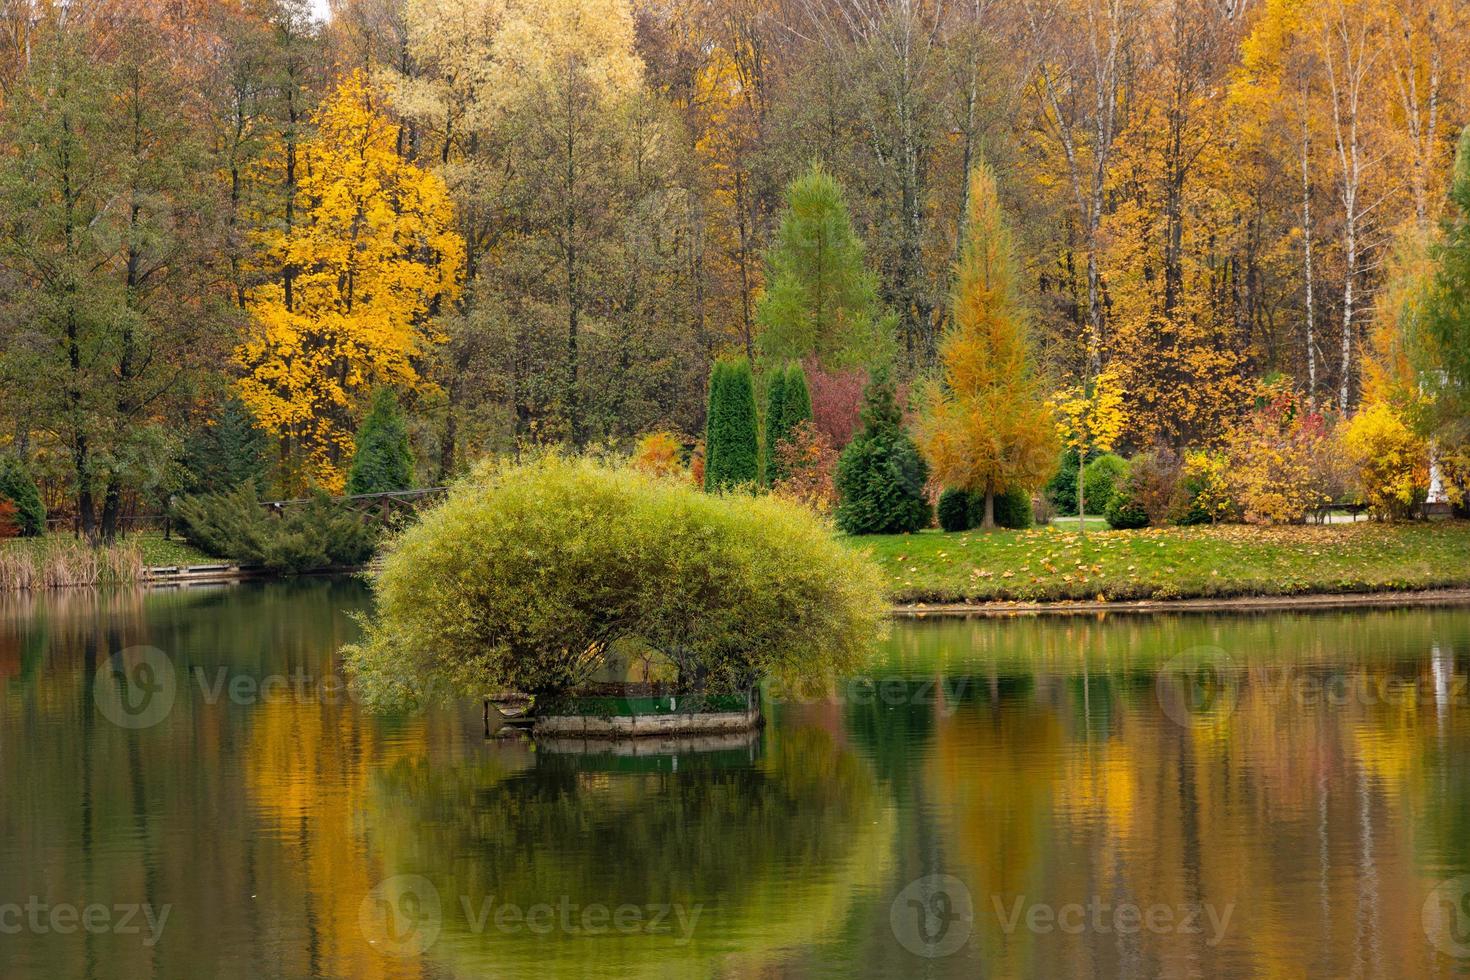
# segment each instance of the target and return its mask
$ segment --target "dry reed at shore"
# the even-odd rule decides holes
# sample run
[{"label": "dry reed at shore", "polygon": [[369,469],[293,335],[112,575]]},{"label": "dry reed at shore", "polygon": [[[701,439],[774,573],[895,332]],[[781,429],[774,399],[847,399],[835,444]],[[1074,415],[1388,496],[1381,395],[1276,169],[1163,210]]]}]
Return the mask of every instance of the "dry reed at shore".
[{"label": "dry reed at shore", "polygon": [[135,544],[128,542],[97,546],[82,540],[62,538],[48,538],[38,543],[12,541],[0,547],[0,591],[20,591],[131,584],[142,580],[146,566],[141,551]]}]

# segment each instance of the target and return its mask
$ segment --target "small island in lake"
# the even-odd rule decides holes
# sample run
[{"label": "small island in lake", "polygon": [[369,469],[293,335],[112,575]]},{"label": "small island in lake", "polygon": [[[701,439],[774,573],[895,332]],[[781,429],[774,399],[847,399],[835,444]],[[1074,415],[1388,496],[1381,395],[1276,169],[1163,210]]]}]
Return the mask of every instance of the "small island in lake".
[{"label": "small island in lake", "polygon": [[793,687],[819,685],[858,666],[883,628],[887,608],[880,574],[867,556],[841,544],[812,512],[790,501],[738,492],[710,496],[684,483],[591,460],[548,455],[520,464],[496,463],[480,469],[390,545],[374,587],[378,605],[361,642],[345,648],[346,665],[366,703],[381,709],[411,709],[431,702],[527,695],[537,728],[546,734],[613,736],[732,730],[760,724],[756,685],[767,676]]}]

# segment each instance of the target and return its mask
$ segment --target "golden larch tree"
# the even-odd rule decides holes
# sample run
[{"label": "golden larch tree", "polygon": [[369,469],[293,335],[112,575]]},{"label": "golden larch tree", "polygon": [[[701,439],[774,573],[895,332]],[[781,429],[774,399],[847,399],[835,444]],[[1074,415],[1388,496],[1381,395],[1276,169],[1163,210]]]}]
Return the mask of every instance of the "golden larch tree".
[{"label": "golden larch tree", "polygon": [[301,178],[296,201],[297,222],[289,229],[267,228],[259,234],[257,272],[262,281],[247,293],[252,332],[235,353],[243,372],[240,394],[262,425],[281,438],[284,489],[295,491],[311,485],[339,493],[357,421],[373,388],[384,385],[410,389],[421,386],[419,363],[439,339],[430,319],[457,291],[465,244],[455,230],[453,208],[443,179],[402,160],[395,151],[397,128],[376,106],[376,94],[361,73],[354,73],[324,100],[315,117],[316,135],[301,148]]},{"label": "golden larch tree", "polygon": [[971,171],[965,239],[953,286],[952,323],[940,347],[941,378],[921,386],[918,440],[937,479],[947,486],[985,495],[984,526],[994,527],[994,496],[1014,488],[1033,490],[1049,477],[1055,466],[1058,443],[1051,410],[1041,395],[1034,372],[1028,318],[1018,291],[1012,236],[1001,210],[994,173],[984,162]]}]

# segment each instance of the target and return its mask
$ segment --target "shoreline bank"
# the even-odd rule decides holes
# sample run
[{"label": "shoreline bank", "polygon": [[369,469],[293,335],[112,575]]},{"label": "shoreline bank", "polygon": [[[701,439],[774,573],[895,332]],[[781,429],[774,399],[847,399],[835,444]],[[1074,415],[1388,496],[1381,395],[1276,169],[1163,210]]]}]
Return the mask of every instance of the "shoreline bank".
[{"label": "shoreline bank", "polygon": [[890,616],[902,619],[953,617],[988,617],[1054,615],[1090,615],[1100,613],[1130,613],[1302,611],[1344,609],[1470,605],[1470,586],[1419,590],[1385,590],[1368,592],[1324,593],[1111,601],[1064,600],[1044,602],[912,603],[895,604],[890,609]]}]

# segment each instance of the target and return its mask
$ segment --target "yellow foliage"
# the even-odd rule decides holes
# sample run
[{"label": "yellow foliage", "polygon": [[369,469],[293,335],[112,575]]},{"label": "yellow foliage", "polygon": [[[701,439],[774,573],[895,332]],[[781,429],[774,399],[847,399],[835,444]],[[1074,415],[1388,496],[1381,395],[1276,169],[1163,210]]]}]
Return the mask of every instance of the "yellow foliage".
[{"label": "yellow foliage", "polygon": [[1106,452],[1112,450],[1123,430],[1127,418],[1124,408],[1124,390],[1115,372],[1108,370],[1099,375],[1091,385],[1078,385],[1058,391],[1050,401],[1055,412],[1060,438],[1066,447],[1077,451],[1083,459],[1091,452]]},{"label": "yellow foliage", "polygon": [[1230,491],[1248,523],[1280,524],[1301,522],[1307,513],[1331,501],[1320,485],[1315,464],[1320,444],[1328,438],[1323,416],[1305,412],[1286,380],[1262,388],[1265,404],[1228,432],[1225,453]]},{"label": "yellow foliage", "polygon": [[440,338],[429,326],[431,314],[457,294],[465,244],[454,230],[453,206],[442,179],[398,158],[395,126],[374,106],[375,95],[360,72],[347,77],[322,104],[314,119],[317,134],[300,148],[295,227],[266,229],[259,237],[256,267],[263,281],[246,294],[253,330],[235,354],[244,372],[239,392],[262,426],[278,435],[304,470],[300,482],[338,493],[365,398],[379,384],[411,389],[420,386],[419,363]]},{"label": "yellow foliage", "polygon": [[635,29],[632,5],[626,0],[519,0],[507,4],[507,13],[494,47],[495,57],[506,70],[506,84],[530,82],[533,88],[565,93],[571,85],[587,85],[595,99],[614,99],[634,93],[643,83],[643,62],[635,52]]},{"label": "yellow foliage", "polygon": [[1040,396],[1032,370],[1026,319],[1018,297],[1011,236],[1002,216],[993,172],[984,163],[972,170],[966,244],[955,277],[952,324],[939,350],[944,382],[923,387],[917,440],[930,462],[934,477],[946,486],[997,495],[1012,488],[1034,490],[1054,468],[1057,445],[1051,408]]},{"label": "yellow foliage", "polygon": [[751,210],[757,193],[747,160],[758,142],[756,94],[750,90],[736,57],[721,46],[712,47],[694,78],[692,112],[695,135],[695,154],[707,176],[709,192],[707,202],[709,247],[705,258],[710,279],[711,320],[745,327],[751,320],[756,298],[761,289],[764,273],[763,264],[755,259]]},{"label": "yellow foliage", "polygon": [[1428,448],[1390,404],[1379,401],[1365,406],[1346,425],[1343,440],[1344,450],[1354,466],[1367,502],[1382,516],[1402,516],[1420,499],[1428,485]]},{"label": "yellow foliage", "polygon": [[1236,506],[1230,479],[1230,462],[1225,453],[1202,450],[1188,450],[1184,457],[1180,481],[1194,490],[1193,505],[1202,513],[1208,515],[1212,522],[1227,518],[1231,515]]},{"label": "yellow foliage", "polygon": [[1435,267],[1431,254],[1431,239],[1424,230],[1412,225],[1400,235],[1376,304],[1368,351],[1363,361],[1363,397],[1365,403],[1386,402],[1412,412],[1426,408],[1427,402],[1420,384],[1420,370],[1434,365],[1415,363],[1414,354],[1425,351],[1421,333],[1426,312],[1426,301],[1432,289]]}]

